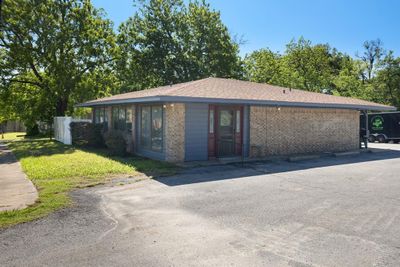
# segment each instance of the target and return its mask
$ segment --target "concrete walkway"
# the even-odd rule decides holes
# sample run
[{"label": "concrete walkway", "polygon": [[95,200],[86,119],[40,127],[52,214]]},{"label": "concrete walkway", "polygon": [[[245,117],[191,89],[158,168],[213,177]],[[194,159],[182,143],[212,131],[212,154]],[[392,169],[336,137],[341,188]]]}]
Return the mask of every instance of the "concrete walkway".
[{"label": "concrete walkway", "polygon": [[38,193],[35,187],[32,183],[26,176],[22,170],[20,165],[10,150],[8,150],[7,146],[0,142],[0,212],[8,210],[13,210],[26,208],[29,205],[34,204],[38,197]]}]

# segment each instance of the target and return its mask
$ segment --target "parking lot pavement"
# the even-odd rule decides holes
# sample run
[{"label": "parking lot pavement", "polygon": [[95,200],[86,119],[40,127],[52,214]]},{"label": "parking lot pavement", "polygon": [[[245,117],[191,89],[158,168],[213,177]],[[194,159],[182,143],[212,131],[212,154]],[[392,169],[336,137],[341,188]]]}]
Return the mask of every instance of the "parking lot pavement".
[{"label": "parking lot pavement", "polygon": [[0,231],[0,266],[20,265],[39,266],[44,265],[59,266],[63,265],[76,266],[88,265],[111,266],[270,266],[400,266],[400,151],[386,150],[380,153],[363,153],[359,155],[336,158],[326,158],[292,163],[284,162],[261,162],[248,164],[205,167],[187,170],[176,176],[144,181],[124,186],[106,186],[77,191],[73,195],[77,203],[73,208],[61,211],[41,220]]},{"label": "parking lot pavement", "polygon": [[390,143],[369,143],[368,145],[370,149],[374,149],[391,150],[400,151],[400,144]]}]

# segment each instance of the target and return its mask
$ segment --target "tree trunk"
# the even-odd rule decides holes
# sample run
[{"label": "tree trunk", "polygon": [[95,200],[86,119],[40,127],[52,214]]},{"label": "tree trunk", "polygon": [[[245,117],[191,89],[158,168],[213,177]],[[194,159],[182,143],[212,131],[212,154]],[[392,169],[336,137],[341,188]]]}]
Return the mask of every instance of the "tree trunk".
[{"label": "tree trunk", "polygon": [[64,97],[62,97],[58,99],[56,105],[56,116],[65,116],[65,113],[67,109],[68,105],[68,99]]}]

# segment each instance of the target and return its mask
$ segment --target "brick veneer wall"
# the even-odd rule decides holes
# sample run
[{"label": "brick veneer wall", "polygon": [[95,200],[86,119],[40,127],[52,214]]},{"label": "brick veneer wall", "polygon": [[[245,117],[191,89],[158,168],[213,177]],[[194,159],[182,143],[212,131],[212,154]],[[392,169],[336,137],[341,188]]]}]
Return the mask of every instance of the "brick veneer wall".
[{"label": "brick veneer wall", "polygon": [[165,156],[167,161],[174,162],[183,162],[185,158],[185,104],[179,103],[172,104],[166,104],[165,110]]},{"label": "brick veneer wall", "polygon": [[275,107],[250,106],[250,157],[261,157],[273,155],[284,155],[314,152],[327,152],[342,151],[358,149],[359,145],[359,112],[354,110],[293,108],[283,107],[279,110]]}]

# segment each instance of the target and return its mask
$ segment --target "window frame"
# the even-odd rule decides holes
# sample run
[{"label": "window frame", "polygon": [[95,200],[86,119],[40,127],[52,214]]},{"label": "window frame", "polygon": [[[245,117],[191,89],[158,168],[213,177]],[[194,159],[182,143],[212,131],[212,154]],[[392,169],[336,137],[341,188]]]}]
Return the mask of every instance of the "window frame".
[{"label": "window frame", "polygon": [[107,130],[108,128],[108,114],[106,107],[96,107],[95,109],[94,107],[93,122],[94,124],[98,124],[98,125],[102,124],[104,128],[104,130]]},{"label": "window frame", "polygon": [[215,111],[214,109],[210,109],[209,112],[209,134],[214,134],[215,122]]},{"label": "window frame", "polygon": [[[113,130],[122,131],[132,132],[132,111],[128,111],[129,107],[130,106],[113,106],[112,109],[111,113],[112,121],[112,128]],[[129,113],[129,117],[127,116]]]},{"label": "window frame", "polygon": [[[151,106],[147,105],[140,107],[140,115],[139,134],[139,141],[140,147],[147,150],[151,150]],[[143,110],[144,108],[148,109],[147,113],[149,117],[150,124],[150,128],[148,129],[149,133],[149,140],[144,140],[143,131],[144,133],[144,128],[147,128],[148,125],[144,125],[143,114]]]},{"label": "window frame", "polygon": [[[164,132],[164,106],[161,104],[150,104],[148,105],[141,105],[139,109],[140,118],[140,122],[138,125],[139,130],[139,134],[138,138],[140,148],[143,149],[159,153],[163,153],[164,149],[164,143],[165,139]],[[156,149],[153,147],[155,147],[153,143],[156,136],[154,135],[153,120],[153,108],[159,108],[161,112],[160,119],[161,117],[161,134],[160,149]],[[143,130],[144,126],[143,121],[143,108],[148,108],[148,123],[147,127],[150,126],[149,129],[149,137],[148,135],[149,140],[145,141],[144,142],[143,134]]]},{"label": "window frame", "polygon": [[242,124],[241,120],[242,116],[241,118],[241,113],[242,113],[240,109],[237,109],[235,112],[235,132],[236,134],[240,134],[241,132],[241,127],[242,129],[241,122]]}]

